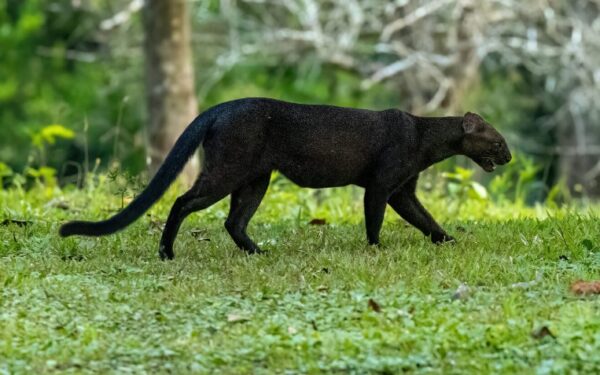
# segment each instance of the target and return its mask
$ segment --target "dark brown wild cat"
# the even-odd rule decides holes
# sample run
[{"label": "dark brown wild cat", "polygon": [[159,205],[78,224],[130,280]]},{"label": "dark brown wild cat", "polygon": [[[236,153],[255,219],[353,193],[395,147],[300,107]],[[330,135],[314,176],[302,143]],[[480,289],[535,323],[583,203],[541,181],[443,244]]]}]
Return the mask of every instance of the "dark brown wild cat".
[{"label": "dark brown wild cat", "polygon": [[436,222],[418,200],[415,193],[419,173],[433,164],[454,155],[466,155],[488,172],[494,171],[496,164],[505,164],[511,160],[511,154],[503,137],[477,114],[468,113],[461,117],[419,117],[397,110],[376,111],[320,105],[304,105],[263,98],[247,98],[224,103],[211,108],[196,118],[182,134],[163,164],[146,189],[123,210],[107,220],[98,222],[75,221],[64,224],[60,229],[61,236],[79,235],[96,236],[111,234],[126,227],[138,218],[161,197],[180,172],[187,161],[201,145],[204,149],[203,169],[193,187],[174,202],[161,238],[159,252],[161,258],[173,259],[173,243],[181,223],[189,214],[208,207],[231,194],[231,207],[225,226],[237,246],[252,254],[261,251],[246,233],[246,228],[266,192],[272,170],[278,170],[299,186],[315,188],[342,186],[352,184],[365,187],[364,206],[367,236],[369,244],[377,244],[385,210],[388,204],[403,218],[437,243],[454,240]]}]

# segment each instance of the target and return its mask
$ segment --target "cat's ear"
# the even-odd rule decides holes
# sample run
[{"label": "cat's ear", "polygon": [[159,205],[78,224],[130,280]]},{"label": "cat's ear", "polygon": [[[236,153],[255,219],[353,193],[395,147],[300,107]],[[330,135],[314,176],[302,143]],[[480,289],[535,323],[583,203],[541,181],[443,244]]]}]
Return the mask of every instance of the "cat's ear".
[{"label": "cat's ear", "polygon": [[467,112],[464,116],[462,126],[465,134],[469,134],[474,133],[478,131],[482,124],[482,118],[478,115],[474,113],[470,112]]}]

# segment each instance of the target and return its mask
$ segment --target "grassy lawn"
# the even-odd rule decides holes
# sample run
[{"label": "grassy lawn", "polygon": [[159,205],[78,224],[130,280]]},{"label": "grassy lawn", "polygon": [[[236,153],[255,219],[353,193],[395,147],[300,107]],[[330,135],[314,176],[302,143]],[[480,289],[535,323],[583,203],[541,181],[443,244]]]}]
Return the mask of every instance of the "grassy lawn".
[{"label": "grassy lawn", "polygon": [[[160,228],[176,195],[174,188],[143,218],[121,233],[97,239],[83,238],[60,239],[57,235],[58,224],[69,219],[102,219],[121,207],[121,198],[108,188],[109,182],[101,179],[93,189],[61,192],[48,189],[0,192],[3,219],[26,220],[25,226],[4,222],[0,229],[0,373],[109,372],[128,373],[251,373],[402,373],[545,373],[579,371],[583,373],[600,372],[600,300],[596,297],[578,297],[568,289],[573,281],[600,279],[600,217],[597,207],[529,208],[474,199],[466,200],[423,194],[425,204],[459,243],[455,245],[432,246],[416,229],[408,226],[389,208],[382,234],[382,247],[366,246],[360,191],[348,188],[318,192],[294,189],[283,183],[274,184],[250,226],[250,234],[270,253],[251,257],[237,250],[223,228],[228,200],[187,219],[175,244],[176,260],[162,263],[157,256]],[[325,218],[326,225],[308,225],[313,218]],[[454,294],[462,283],[467,292]]]}]

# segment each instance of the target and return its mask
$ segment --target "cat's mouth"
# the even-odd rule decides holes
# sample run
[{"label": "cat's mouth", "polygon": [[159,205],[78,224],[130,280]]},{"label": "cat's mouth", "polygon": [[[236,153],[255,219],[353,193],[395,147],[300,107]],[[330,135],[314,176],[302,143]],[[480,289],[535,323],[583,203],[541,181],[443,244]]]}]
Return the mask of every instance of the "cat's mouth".
[{"label": "cat's mouth", "polygon": [[487,172],[491,172],[495,170],[496,169],[496,165],[495,161],[491,158],[487,157],[481,157],[483,158],[478,158],[474,160],[479,166]]}]

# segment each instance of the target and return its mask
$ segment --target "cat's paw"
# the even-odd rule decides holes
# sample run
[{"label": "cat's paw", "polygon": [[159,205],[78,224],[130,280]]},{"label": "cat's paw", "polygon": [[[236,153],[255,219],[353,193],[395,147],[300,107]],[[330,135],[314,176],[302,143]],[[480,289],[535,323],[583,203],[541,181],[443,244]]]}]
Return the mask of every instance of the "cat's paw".
[{"label": "cat's paw", "polygon": [[171,260],[174,258],[174,254],[172,249],[168,249],[165,245],[160,245],[159,248],[159,255],[161,260]]}]

